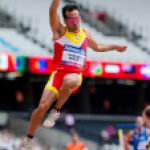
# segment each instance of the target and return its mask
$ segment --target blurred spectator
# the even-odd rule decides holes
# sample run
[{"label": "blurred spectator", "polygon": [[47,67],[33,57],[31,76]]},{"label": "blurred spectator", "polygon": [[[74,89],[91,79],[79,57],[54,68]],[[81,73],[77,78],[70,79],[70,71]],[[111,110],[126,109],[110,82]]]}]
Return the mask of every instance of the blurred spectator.
[{"label": "blurred spectator", "polygon": [[101,139],[105,142],[108,142],[110,140],[110,136],[108,132],[107,133],[107,129],[104,128],[100,133],[100,135]]},{"label": "blurred spectator", "polygon": [[[23,142],[24,137],[15,137],[14,133],[11,132],[6,129],[0,132],[0,150],[21,150],[22,140]],[[33,144],[33,150],[49,150],[49,147],[38,141],[39,140],[35,138]]]},{"label": "blurred spectator", "polygon": [[109,99],[105,99],[103,102],[103,106],[102,111],[104,114],[112,114],[112,110],[111,103]]},{"label": "blurred spectator", "polygon": [[83,142],[79,141],[79,138],[77,133],[76,132],[72,132],[71,135],[71,142],[68,144],[67,145],[65,150],[87,150],[87,148]]},{"label": "blurred spectator", "polygon": [[70,112],[66,110],[65,113],[65,119],[64,117],[65,121],[64,119],[65,123],[65,126],[69,129],[71,129],[75,127],[75,120],[72,114],[68,113]]},{"label": "blurred spectator", "polygon": [[25,108],[24,95],[22,91],[21,90],[17,90],[15,94],[15,101],[13,105],[14,105],[15,112],[16,111],[23,111]]},{"label": "blurred spectator", "polygon": [[97,88],[94,86],[90,86],[89,89],[89,91],[91,95],[95,95],[97,92]]},{"label": "blurred spectator", "polygon": [[13,134],[9,133],[8,130],[7,131],[6,129],[2,131],[0,137],[0,147],[1,149],[12,150],[14,149],[14,139]]},{"label": "blurred spectator", "polygon": [[112,125],[108,125],[108,127],[104,128],[100,133],[100,135],[101,139],[105,142],[110,142],[111,138],[114,136],[116,136],[116,133],[114,127]]},{"label": "blurred spectator", "polygon": [[110,124],[107,128],[107,131],[110,137],[114,136],[116,133],[114,127],[111,125]]},{"label": "blurred spectator", "polygon": [[24,96],[22,92],[23,91],[18,90],[17,92],[16,90],[16,100],[18,103],[22,103],[24,100]]},{"label": "blurred spectator", "polygon": [[105,23],[106,21],[106,14],[104,12],[101,12],[97,13],[97,19],[102,22]]}]

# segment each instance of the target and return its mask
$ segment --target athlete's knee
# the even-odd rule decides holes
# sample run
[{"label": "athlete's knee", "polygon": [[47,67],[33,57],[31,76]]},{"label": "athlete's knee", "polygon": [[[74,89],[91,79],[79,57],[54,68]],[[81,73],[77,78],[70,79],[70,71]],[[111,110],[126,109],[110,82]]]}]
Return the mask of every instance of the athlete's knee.
[{"label": "athlete's knee", "polygon": [[78,84],[79,80],[77,76],[65,76],[63,80],[63,85],[68,88],[72,88],[73,89],[78,86]]},{"label": "athlete's knee", "polygon": [[45,114],[45,113],[48,109],[44,103],[40,103],[37,108],[37,112],[41,115]]},{"label": "athlete's knee", "polygon": [[52,91],[48,90],[44,90],[39,104],[37,108],[37,112],[40,114],[44,114],[51,106],[52,104],[56,99],[56,94]]}]

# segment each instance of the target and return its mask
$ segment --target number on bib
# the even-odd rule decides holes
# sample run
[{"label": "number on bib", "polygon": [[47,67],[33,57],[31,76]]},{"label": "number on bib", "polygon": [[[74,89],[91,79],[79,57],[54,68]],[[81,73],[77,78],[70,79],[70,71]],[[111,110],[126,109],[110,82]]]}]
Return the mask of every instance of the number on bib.
[{"label": "number on bib", "polygon": [[85,59],[86,55],[85,50],[84,50],[80,48],[68,45],[65,45],[64,47],[63,56],[62,54],[62,59],[61,63],[64,64],[72,66],[76,66],[78,68],[83,68],[85,63]]}]

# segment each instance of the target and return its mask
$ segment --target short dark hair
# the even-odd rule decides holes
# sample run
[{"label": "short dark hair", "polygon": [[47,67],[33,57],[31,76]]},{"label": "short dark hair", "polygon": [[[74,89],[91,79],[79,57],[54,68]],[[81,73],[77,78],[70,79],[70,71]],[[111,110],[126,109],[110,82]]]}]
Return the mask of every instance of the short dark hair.
[{"label": "short dark hair", "polygon": [[70,4],[66,4],[62,9],[62,14],[64,19],[67,19],[66,13],[67,11],[72,12],[70,11],[78,10],[79,12],[79,8],[78,5],[77,5],[73,3],[68,3]]},{"label": "short dark hair", "polygon": [[147,118],[150,119],[150,106],[146,107],[144,111]]}]

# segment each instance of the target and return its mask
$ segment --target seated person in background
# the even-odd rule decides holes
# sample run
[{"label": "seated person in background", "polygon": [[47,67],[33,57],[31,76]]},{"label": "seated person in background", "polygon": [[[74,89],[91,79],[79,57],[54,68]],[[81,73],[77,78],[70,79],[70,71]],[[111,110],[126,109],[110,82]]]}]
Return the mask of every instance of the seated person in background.
[{"label": "seated person in background", "polygon": [[68,144],[67,145],[65,150],[88,150],[84,143],[79,140],[78,134],[74,131],[71,133],[71,142]]}]

